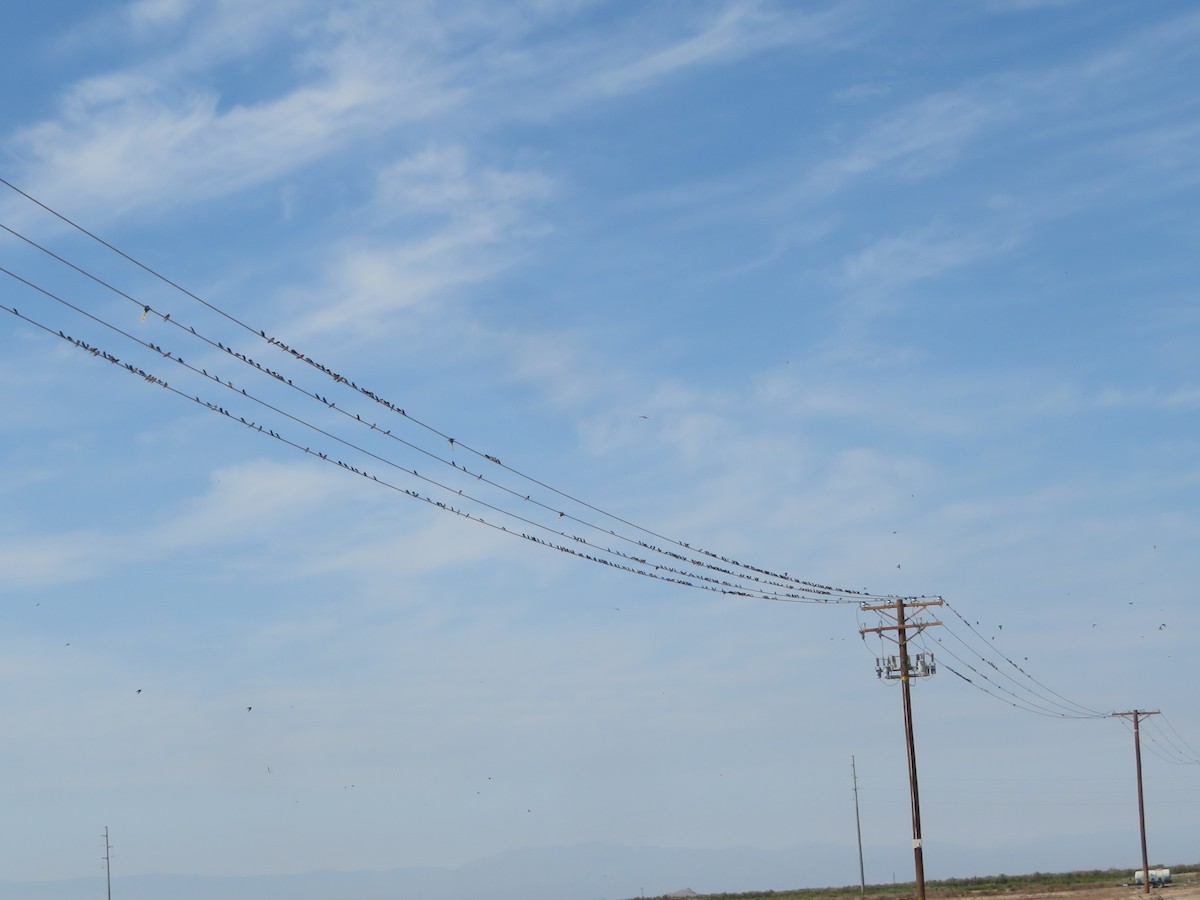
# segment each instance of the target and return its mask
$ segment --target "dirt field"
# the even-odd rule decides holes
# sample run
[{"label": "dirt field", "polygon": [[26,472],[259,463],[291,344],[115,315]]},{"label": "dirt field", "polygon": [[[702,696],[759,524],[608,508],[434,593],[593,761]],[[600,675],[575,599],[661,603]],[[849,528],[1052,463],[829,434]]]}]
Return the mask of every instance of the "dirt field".
[{"label": "dirt field", "polygon": [[[1174,884],[1164,888],[1155,888],[1148,894],[1140,887],[1118,884],[1115,879],[1130,873],[1111,872],[1112,880],[1096,880],[1096,876],[1110,873],[1078,873],[1081,877],[1080,883],[1070,884],[1070,875],[1047,875],[1042,882],[1037,875],[1017,877],[1035,880],[1031,883],[989,884],[985,887],[951,882],[930,882],[927,889],[927,900],[1200,900],[1200,872],[1189,866],[1187,871],[1175,873]],[[702,900],[842,900],[859,900],[860,892],[847,887],[829,890],[807,889],[796,891],[777,891],[764,894],[754,893],[696,895]],[[912,885],[869,885],[864,900],[914,900]]]},{"label": "dirt field", "polygon": [[1179,883],[1162,888],[1153,889],[1148,896],[1142,887],[1111,885],[1096,885],[1064,886],[1053,889],[1015,889],[1003,891],[963,891],[958,896],[1002,897],[1006,900],[1136,900],[1147,897],[1151,900],[1200,900],[1200,882],[1189,877]]}]

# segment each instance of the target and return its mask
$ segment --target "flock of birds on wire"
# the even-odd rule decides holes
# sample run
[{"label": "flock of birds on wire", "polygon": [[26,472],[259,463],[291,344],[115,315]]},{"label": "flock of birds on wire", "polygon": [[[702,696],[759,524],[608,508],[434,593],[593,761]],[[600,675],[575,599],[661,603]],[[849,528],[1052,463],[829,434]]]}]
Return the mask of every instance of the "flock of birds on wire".
[{"label": "flock of birds on wire", "polygon": [[[177,309],[161,309],[124,291],[9,225],[0,224],[6,234],[131,306],[130,327],[123,326],[4,266],[0,272],[42,301],[50,301],[136,347],[150,362],[121,357],[102,347],[94,337],[80,337],[12,304],[0,303],[0,308],[28,325],[245,428],[387,490],[518,539],[585,561],[653,580],[724,595],[792,603],[851,604],[861,608],[871,603],[932,599],[951,612],[958,622],[927,629],[918,616],[909,623],[918,646],[938,645],[941,666],[971,686],[1015,708],[1045,716],[1073,719],[1107,718],[1114,715],[1076,703],[1051,690],[1001,651],[943,598],[905,597],[826,585],[742,561],[653,531],[555,488],[409,413],[404,407],[367,388],[264,330],[246,323],[166,277],[1,177],[0,183],[38,209],[224,321],[224,325],[282,356],[282,363],[268,364],[184,321]],[[1149,735],[1150,751],[1178,764],[1200,764],[1200,756],[1173,730],[1161,730]],[[208,356],[203,364],[187,361],[182,352],[133,333],[153,321],[196,343],[196,354]],[[187,390],[150,368],[156,358],[184,377],[224,391],[230,399],[218,400]],[[214,356],[268,381],[253,387],[217,373]],[[353,394],[342,402],[302,383],[305,370]],[[444,475],[397,461],[387,454],[398,446],[412,452]],[[297,395],[306,398],[326,421],[319,423],[284,406]],[[353,411],[347,404],[355,398],[368,401],[376,413]],[[339,423],[358,430],[354,439],[336,430]],[[301,366],[289,376],[283,369]]]}]

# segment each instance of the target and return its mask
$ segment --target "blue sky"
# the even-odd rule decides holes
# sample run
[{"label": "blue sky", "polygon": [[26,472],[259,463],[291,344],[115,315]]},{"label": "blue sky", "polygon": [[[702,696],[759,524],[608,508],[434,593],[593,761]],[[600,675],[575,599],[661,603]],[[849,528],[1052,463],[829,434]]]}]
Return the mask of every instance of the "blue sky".
[{"label": "blue sky", "polygon": [[[99,829],[111,827],[124,871],[239,875],[463,864],[511,849],[602,843],[636,847],[774,848],[828,840],[846,849],[845,884],[857,879],[848,759],[857,757],[867,845],[909,847],[899,697],[874,677],[873,618],[849,604],[773,602],[681,587],[574,558],[413,500],[432,474],[460,488],[458,465],[496,474],[489,502],[561,530],[600,515],[579,505],[562,526],[560,491],[641,528],[791,577],[883,595],[942,595],[953,607],[925,637],[944,667],[915,691],[927,864],[932,875],[963,874],[938,844],[985,848],[996,872],[1037,867],[1030,843],[1062,844],[1064,867],[1134,865],[1138,855],[1131,737],[1118,719],[1077,720],[1016,709],[966,665],[1004,667],[1022,704],[1057,697],[1090,710],[1162,709],[1146,726],[1151,855],[1192,861],[1200,721],[1193,684],[1200,499],[1197,14],[1190,4],[761,2],[243,3],[148,0],[139,3],[47,4],[12,15],[0,39],[8,97],[0,122],[0,177],[210,304],[207,308],[0,185],[0,266],[173,356],[170,360],[6,275],[0,377],[5,399],[0,534],[4,843],[0,880],[94,875]],[[59,329],[232,412],[225,418],[59,340]],[[259,329],[436,428],[439,437],[254,337]],[[310,400],[189,334],[191,328],[338,405]],[[68,270],[12,233],[34,240],[125,295]],[[318,451],[394,483],[398,492],[327,463]],[[177,358],[238,385],[236,394],[176,365]],[[539,480],[537,486],[470,454],[473,448]],[[298,448],[241,426],[241,417],[289,438]]]}]

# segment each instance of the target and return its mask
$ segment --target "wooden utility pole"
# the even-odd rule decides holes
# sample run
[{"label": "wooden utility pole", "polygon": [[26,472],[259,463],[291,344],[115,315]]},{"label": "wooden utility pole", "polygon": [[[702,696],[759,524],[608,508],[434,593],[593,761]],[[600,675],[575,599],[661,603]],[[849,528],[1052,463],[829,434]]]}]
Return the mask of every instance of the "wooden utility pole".
[{"label": "wooden utility pole", "polygon": [[896,641],[898,655],[877,658],[877,676],[887,679],[899,679],[901,686],[909,774],[912,817],[912,842],[914,857],[916,900],[926,900],[918,781],[912,719],[910,682],[912,677],[927,677],[936,671],[932,655],[923,653],[911,658],[908,652],[909,631],[919,633],[927,627],[942,625],[941,621],[920,621],[906,618],[906,608],[918,610],[917,615],[926,607],[943,605],[943,600],[908,600],[898,598],[891,604],[860,607],[864,611],[877,612],[894,623],[860,630],[860,634],[874,633]]},{"label": "wooden utility pole", "polygon": [[1126,712],[1114,712],[1112,717],[1125,717],[1132,718],[1135,753],[1138,805],[1144,891],[1148,895],[1151,890],[1145,824],[1144,804],[1139,722],[1142,717],[1160,714],[1158,710],[1150,711],[1133,710]]},{"label": "wooden utility pole", "polygon": [[856,772],[855,758],[852,755],[852,772],[853,788],[856,822],[856,828],[860,877],[860,892],[865,894],[865,871],[864,867],[860,817],[859,810],[857,777]]},{"label": "wooden utility pole", "polygon": [[111,900],[111,889],[110,866],[111,846],[109,842],[109,834],[108,827],[105,826],[104,834],[105,848],[105,853],[104,858],[106,873],[106,887],[108,900]]}]

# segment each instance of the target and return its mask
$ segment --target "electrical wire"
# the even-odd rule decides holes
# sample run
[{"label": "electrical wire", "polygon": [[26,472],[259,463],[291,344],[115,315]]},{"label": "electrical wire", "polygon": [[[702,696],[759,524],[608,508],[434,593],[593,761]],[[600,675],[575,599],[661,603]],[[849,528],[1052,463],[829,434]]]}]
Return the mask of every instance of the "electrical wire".
[{"label": "electrical wire", "polygon": [[1191,758],[1200,761],[1200,755],[1179,733],[1174,727],[1167,716],[1160,712],[1159,717],[1159,722],[1167,727],[1182,747]]},{"label": "electrical wire", "polygon": [[[1106,714],[1089,712],[1083,714],[1016,682],[1000,670],[997,664],[983,657],[944,623],[933,623],[913,617],[906,620],[906,627],[911,633],[907,640],[908,645],[914,645],[938,659],[938,664],[972,687],[1014,708],[1048,717],[1077,719],[1086,718],[1102,718]],[[950,648],[937,635],[944,632],[955,638],[987,667],[993,669],[997,675],[995,679]],[[880,658],[886,655],[883,648],[884,631],[863,627],[861,620],[865,605],[859,607],[860,634],[865,639],[867,632],[876,631],[881,643]],[[931,641],[939,646],[941,653],[956,661],[962,669],[969,671],[971,676],[945,662],[945,656],[934,654],[929,645]],[[1012,681],[1021,694],[999,682],[1000,676]],[[947,606],[945,599],[940,597],[934,605]]]},{"label": "electrical wire", "polygon": [[[274,439],[303,453],[362,477],[381,486],[500,532],[591,562],[663,582],[723,594],[774,600],[782,602],[821,602],[810,598],[762,594],[695,582],[685,574],[680,576],[659,574],[663,566],[651,570],[629,565],[584,552],[563,544],[556,544],[527,533],[516,531],[487,520],[482,517],[414,490],[401,487],[344,461],[315,450],[245,417],[238,417],[224,407],[173,387],[164,379],[85,341],[55,330],[12,307],[0,303],[0,309],[47,333],[170,392],[240,424],[250,430]],[[601,553],[614,553],[608,549],[589,546]],[[403,470],[414,476],[429,481],[409,470]]]},{"label": "electrical wire", "polygon": [[[892,595],[876,594],[812,582],[734,559],[730,557],[665,535],[635,523],[552,486],[500,460],[496,455],[484,452],[407,413],[402,407],[363,387],[298,350],[252,326],[187,289],[1,177],[0,183],[64,223],[158,280],[241,328],[256,338],[282,350],[297,360],[316,369],[339,384],[346,386],[441,439],[495,465],[521,479],[643,534],[682,550],[705,557],[713,564],[700,563],[687,555],[655,546],[641,540],[635,542],[646,550],[709,567],[720,563],[775,581],[784,582],[797,592],[846,601],[865,599],[889,599]],[[35,243],[23,236],[17,236],[36,247]],[[614,529],[600,529],[615,536]]]},{"label": "electrical wire", "polygon": [[1186,751],[1166,733],[1159,721],[1163,718],[1161,712],[1154,716],[1149,716],[1142,720],[1143,724],[1150,727],[1141,732],[1151,746],[1162,752],[1155,754],[1175,765],[1200,765],[1200,760],[1195,753]]},{"label": "electrical wire", "polygon": [[973,674],[974,678],[968,677],[945,662],[944,657],[938,660],[938,665],[945,668],[974,688],[1015,708],[1047,717],[1065,719],[1090,719],[1103,718],[1103,715],[1081,714],[1054,708],[1054,703],[1046,703],[1024,697],[994,680],[985,673],[955,653],[942,642],[936,641],[944,652]]},{"label": "electrical wire", "polygon": [[[963,639],[954,629],[946,626],[943,631],[955,639],[1000,676],[1026,692],[1053,706],[1060,708],[1074,718],[1104,718],[1107,713],[1074,701],[1055,691],[1033,676],[1012,658],[997,648],[994,640],[989,641],[952,605],[947,602],[943,605],[950,611],[987,652],[981,652],[977,647]],[[1000,665],[1019,673],[1020,679],[1006,671]],[[988,654],[994,654],[1002,663],[988,658]],[[945,646],[937,636],[931,636],[933,640]]]},{"label": "electrical wire", "polygon": [[[618,532],[522,491],[379,426],[238,351],[146,303],[1,222],[1,229],[59,263],[141,309],[143,319],[149,314],[341,416],[432,461],[544,513],[673,562],[653,563],[645,556],[600,545],[580,535],[547,525],[430,477],[364,447],[198,367],[186,363],[178,354],[141,339],[5,268],[1,272],[116,333],[267,410],[451,497],[449,502],[395,484],[238,415],[217,404],[171,387],[166,381],[83,340],[69,336],[7,306],[0,306],[24,321],[167,390],[293,448],[417,500],[494,529],[585,560],[661,581],[723,594],[786,602],[855,603],[861,631],[861,611],[868,602],[898,599],[892,595],[834,587],[740,561],[649,529],[557,488],[441,430],[288,344],[254,327],[189,290],[2,178],[5,186],[142,271],[286,355],[445,442],[452,452],[457,448],[503,472],[661,544]],[[1053,718],[1094,719],[1110,716],[1059,695],[986,640],[956,608],[942,601],[987,651],[983,653],[948,626],[927,635],[923,628],[914,638],[920,647],[930,640],[974,678],[941,660],[942,666],[965,683],[1014,708]],[[1150,752],[1176,764],[1200,764],[1200,757],[1167,722],[1175,738],[1162,731],[1147,736]],[[997,677],[956,654],[938,635],[950,635]],[[469,502],[514,524],[513,530],[458,506]],[[521,526],[550,535],[545,539],[520,530]],[[1003,664],[987,657],[993,653]]]},{"label": "electrical wire", "polygon": [[[141,340],[118,327],[6,268],[0,266],[0,272],[142,347],[244,398],[365,456],[420,480],[452,497],[471,502],[517,523],[575,543],[573,548],[500,526],[500,530],[587,560],[671,583],[708,590],[716,593],[790,602],[824,602],[822,598],[771,590],[728,581],[662,563],[653,563],[609,547],[602,547],[580,536],[549,527],[445,484],[386,458],[264,400],[239,387],[231,380],[224,380],[202,368],[187,363],[177,355],[151,342]],[[346,462],[282,437],[279,433],[244,417],[237,418],[243,425],[352,472],[477,522],[492,524],[478,515],[469,514],[453,505],[401,488]],[[82,340],[52,329],[12,307],[0,305],[2,309],[82,349],[141,376],[148,382],[169,388],[166,381]],[[236,418],[221,405],[171,388],[175,393],[230,418]],[[456,464],[456,469],[467,475],[473,474]],[[582,545],[597,554],[577,550]]]}]

